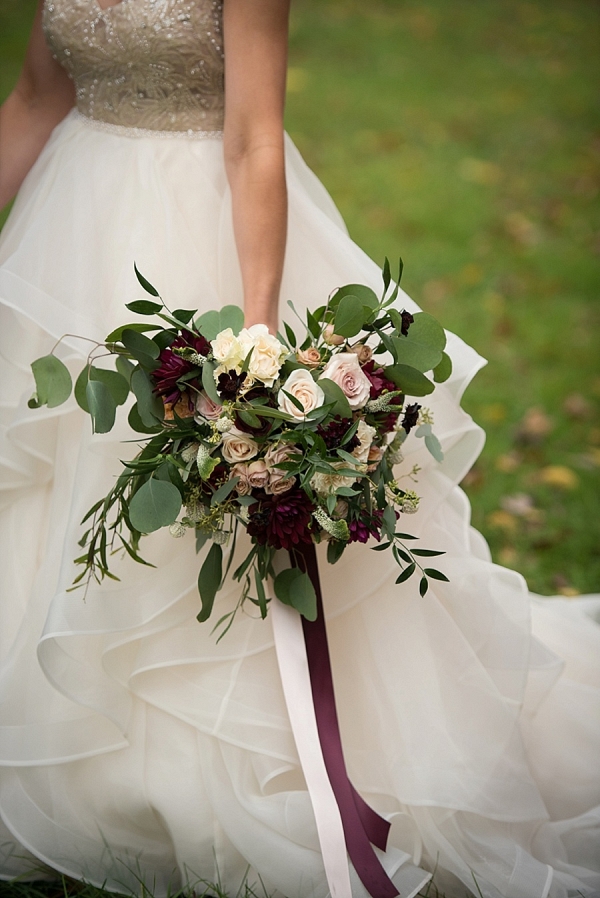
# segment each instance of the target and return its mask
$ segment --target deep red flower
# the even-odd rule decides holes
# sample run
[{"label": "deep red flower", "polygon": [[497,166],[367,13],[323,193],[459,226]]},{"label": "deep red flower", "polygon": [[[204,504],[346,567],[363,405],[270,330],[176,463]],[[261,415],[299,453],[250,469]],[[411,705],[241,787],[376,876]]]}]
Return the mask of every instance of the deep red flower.
[{"label": "deep red flower", "polygon": [[210,350],[210,344],[203,336],[184,330],[169,346],[161,351],[159,355],[160,366],[153,371],[151,376],[155,383],[155,392],[164,397],[165,401],[175,405],[179,400],[182,392],[177,385],[178,380],[196,367],[193,363],[183,358],[172,350],[176,349],[191,348],[200,355],[206,356]]},{"label": "deep red flower", "polygon": [[250,515],[247,527],[248,534],[260,545],[268,545],[277,549],[290,549],[302,543],[310,543],[312,538],[309,526],[314,506],[304,491],[300,489],[294,489],[277,496],[265,496],[260,498],[259,502],[250,508]]},{"label": "deep red flower", "polygon": [[422,406],[417,403],[414,403],[406,407],[402,422],[402,426],[406,432],[408,434],[412,428],[416,426],[418,422],[419,412]]},{"label": "deep red flower", "polygon": [[233,368],[227,372],[224,372],[218,375],[217,391],[223,400],[235,400],[247,376],[246,372],[237,373]]},{"label": "deep red flower", "polygon": [[405,310],[400,313],[402,323],[401,328],[401,335],[407,336],[411,324],[414,323],[414,318],[412,314]]},{"label": "deep red flower", "polygon": [[366,543],[371,536],[380,542],[381,536],[381,527],[383,515],[383,511],[376,509],[370,516],[366,510],[362,510],[357,518],[349,522],[349,527],[350,535],[349,542],[357,542]]},{"label": "deep red flower", "polygon": [[375,400],[384,390],[393,391],[397,389],[394,383],[385,377],[384,369],[381,367],[375,367],[376,363],[372,359],[361,368],[371,383],[370,398]]},{"label": "deep red flower", "polygon": [[[343,418],[338,414],[326,425],[318,425],[317,432],[324,441],[329,450],[333,450],[339,448],[345,435],[352,424],[351,418]],[[350,452],[360,445],[360,440],[355,434],[344,446],[345,451]]]}]

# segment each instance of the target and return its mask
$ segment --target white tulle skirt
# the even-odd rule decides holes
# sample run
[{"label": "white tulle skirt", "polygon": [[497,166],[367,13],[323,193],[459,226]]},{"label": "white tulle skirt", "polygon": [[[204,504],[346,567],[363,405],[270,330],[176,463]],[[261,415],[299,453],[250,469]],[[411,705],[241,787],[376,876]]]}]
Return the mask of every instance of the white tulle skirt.
[{"label": "white tulle skirt", "polygon": [[[120,582],[69,593],[83,513],[108,489],[123,459],[137,451],[125,421],[109,435],[91,437],[89,420],[72,402],[57,409],[29,410],[26,401],[33,388],[28,364],[67,333],[100,339],[125,317],[124,303],[140,296],[133,261],[173,306],[206,309],[243,301],[220,139],[131,135],[100,128],[72,113],[55,131],[20,192],[0,242],[0,580],[1,588],[0,771],[0,875],[4,880],[40,865],[116,889],[138,891],[141,878],[161,897],[182,884],[215,880],[234,893],[246,876],[275,897],[324,898],[328,893],[313,815],[292,735],[275,657],[271,624],[243,614],[218,646],[209,626],[196,623],[198,560],[191,540],[156,533],[145,541],[156,570],[116,558]],[[484,539],[470,527],[468,500],[457,485],[482,449],[483,433],[459,407],[460,395],[483,362],[474,351],[450,334],[454,373],[430,402],[446,457],[438,466],[412,434],[406,443],[405,472],[418,463],[421,509],[407,524],[429,547],[447,551],[442,563],[451,583],[439,583],[422,599],[413,581],[397,586],[395,561],[355,544],[334,568],[320,561],[343,742],[351,780],[372,805],[393,822],[385,864],[406,898],[424,883],[427,869],[447,896],[478,892],[486,898],[559,898],[600,895],[600,731],[598,689],[599,628],[590,617],[595,601],[531,598],[520,575],[492,564]],[[380,289],[380,270],[349,238],[332,200],[289,142],[287,146],[290,222],[282,297],[300,308],[320,304],[335,286],[359,281]],[[75,371],[88,351],[83,342],[70,336],[59,350]],[[233,607],[238,584],[229,583],[217,599],[216,617]]]}]

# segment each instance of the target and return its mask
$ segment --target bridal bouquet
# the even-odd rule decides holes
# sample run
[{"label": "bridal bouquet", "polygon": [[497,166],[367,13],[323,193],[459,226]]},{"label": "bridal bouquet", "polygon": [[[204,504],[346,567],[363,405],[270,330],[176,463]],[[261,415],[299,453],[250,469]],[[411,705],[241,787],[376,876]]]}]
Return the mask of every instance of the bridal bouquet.
[{"label": "bridal bouquet", "polygon": [[[273,578],[276,596],[312,621],[318,612],[312,579],[293,561],[306,545],[326,541],[328,562],[336,563],[350,543],[376,540],[375,550],[390,550],[400,568],[398,583],[419,572],[421,595],[428,590],[428,578],[447,579],[420,559],[443,553],[407,547],[414,537],[398,528],[399,517],[416,512],[420,498],[393,471],[402,460],[402,444],[412,430],[438,461],[443,458],[440,445],[432,430],[432,415],[414,399],[431,393],[451,372],[444,331],[433,317],[396,308],[398,293],[386,259],[381,298],[365,285],[353,284],[338,288],[325,304],[301,317],[290,303],[303,328],[300,337],[288,323],[276,338],[262,325],[244,328],[242,310],[234,305],[200,315],[190,310],[170,310],[150,283],[135,269],[139,282],[151,298],[128,303],[128,310],[154,320],[123,325],[94,347],[73,388],[76,401],[90,415],[95,433],[111,431],[117,410],[133,394],[128,419],[133,430],[144,435],[145,445],[133,460],[126,462],[112,489],[89,510],[80,544],[84,552],[75,562],[83,567],[74,584],[116,576],[109,569],[109,555],[123,549],[137,562],[148,564],[138,552],[141,536],[167,526],[175,539],[194,531],[197,549],[212,541],[198,576],[202,622],[210,617],[216,595],[233,562],[239,527],[246,529],[252,546],[232,575],[243,584],[238,605],[218,622],[225,632],[244,601],[255,603],[264,618],[269,604],[263,581],[274,575],[273,558],[278,549],[289,550],[291,566]],[[73,389],[70,373],[53,352],[31,364],[37,387],[29,406],[57,406],[68,399]],[[116,359],[115,369],[100,367],[94,362],[107,353]],[[227,567],[223,572],[223,546],[230,544]],[[413,482],[416,468],[403,476]]]}]

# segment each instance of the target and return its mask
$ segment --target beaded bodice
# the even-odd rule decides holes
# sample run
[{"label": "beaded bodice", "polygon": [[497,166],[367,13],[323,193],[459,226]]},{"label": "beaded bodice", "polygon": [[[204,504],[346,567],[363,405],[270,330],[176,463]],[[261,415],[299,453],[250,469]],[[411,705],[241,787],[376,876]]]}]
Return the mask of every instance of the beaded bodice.
[{"label": "beaded bodice", "polygon": [[77,110],[89,118],[115,125],[161,131],[220,131],[223,126],[224,100],[224,68],[222,30],[222,0],[123,0],[103,11],[96,0],[44,0],[43,28],[52,52],[75,81]]}]

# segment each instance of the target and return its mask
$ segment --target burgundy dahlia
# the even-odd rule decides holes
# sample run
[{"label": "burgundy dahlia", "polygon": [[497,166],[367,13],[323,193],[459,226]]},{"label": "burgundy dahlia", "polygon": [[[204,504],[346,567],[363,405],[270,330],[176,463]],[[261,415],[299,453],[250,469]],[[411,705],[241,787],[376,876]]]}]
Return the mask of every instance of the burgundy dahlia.
[{"label": "burgundy dahlia", "polygon": [[182,392],[177,385],[177,381],[184,375],[190,372],[196,366],[173,351],[175,349],[191,349],[201,355],[206,356],[210,350],[210,345],[206,339],[185,329],[169,346],[161,351],[159,355],[160,366],[152,372],[152,377],[155,383],[155,392],[164,397],[165,401],[174,405],[179,401]]},{"label": "burgundy dahlia", "polygon": [[391,391],[397,390],[395,384],[385,377],[384,369],[376,366],[375,360],[371,360],[361,368],[371,383],[370,398],[376,400],[384,390]]},{"label": "burgundy dahlia", "polygon": [[361,511],[359,517],[349,522],[349,527],[350,535],[349,542],[357,542],[366,543],[371,536],[380,542],[381,536],[381,527],[383,515],[383,511],[377,509],[370,515],[365,510]]},{"label": "burgundy dahlia", "polygon": [[277,496],[266,496],[251,508],[247,529],[249,535],[260,545],[268,545],[274,548],[289,550],[302,543],[310,543],[311,537],[309,526],[314,506],[304,491],[300,489],[294,489]]}]

